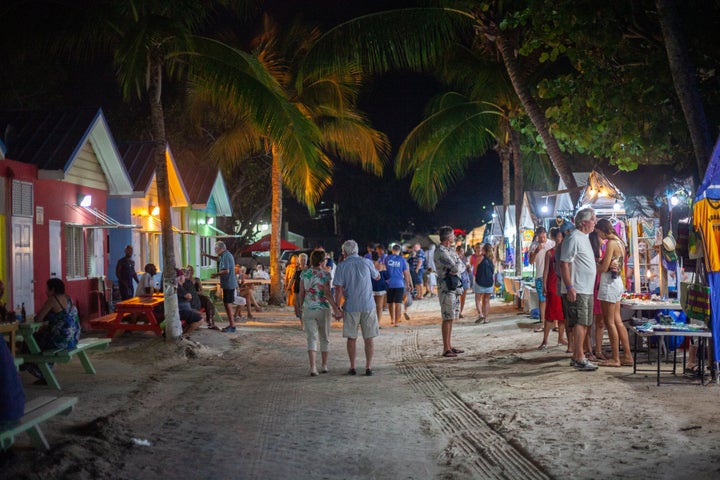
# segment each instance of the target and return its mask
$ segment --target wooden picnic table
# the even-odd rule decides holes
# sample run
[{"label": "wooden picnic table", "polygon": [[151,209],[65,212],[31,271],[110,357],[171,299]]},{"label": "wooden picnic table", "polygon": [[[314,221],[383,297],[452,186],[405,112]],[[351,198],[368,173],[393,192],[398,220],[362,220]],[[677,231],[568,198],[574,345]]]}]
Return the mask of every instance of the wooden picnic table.
[{"label": "wooden picnic table", "polygon": [[48,322],[26,322],[18,325],[23,340],[29,353],[22,353],[18,355],[26,363],[36,363],[48,385],[60,390],[60,385],[51,367],[53,363],[68,363],[76,354],[87,374],[95,374],[96,371],[88,355],[88,350],[95,350],[108,349],[111,339],[83,338],[73,349],[42,350],[37,342],[34,333],[46,326]]},{"label": "wooden picnic table", "polygon": [[155,333],[159,336],[163,333],[160,324],[155,315],[154,310],[157,306],[164,304],[164,295],[161,293],[153,293],[155,294],[135,297],[119,302],[115,304],[115,313],[90,322],[95,326],[108,330],[108,337],[112,338],[119,332],[121,333],[127,330],[150,331]]}]

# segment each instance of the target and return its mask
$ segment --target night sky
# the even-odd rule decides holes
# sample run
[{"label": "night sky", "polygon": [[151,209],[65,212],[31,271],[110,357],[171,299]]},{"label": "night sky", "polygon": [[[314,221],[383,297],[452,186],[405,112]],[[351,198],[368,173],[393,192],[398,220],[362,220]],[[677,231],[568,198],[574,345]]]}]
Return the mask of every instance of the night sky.
[{"label": "night sky", "polygon": [[[393,150],[383,178],[378,178],[338,161],[334,183],[323,197],[324,204],[317,207],[321,210],[337,202],[339,209],[339,240],[351,237],[363,244],[370,241],[389,242],[398,239],[400,232],[412,230],[422,233],[435,233],[439,226],[448,224],[465,229],[470,229],[489,219],[490,212],[482,210],[480,206],[502,201],[499,162],[494,155],[471,161],[467,172],[458,185],[451,188],[433,212],[422,212],[409,195],[409,179],[395,179],[392,161],[397,148],[410,130],[422,119],[422,112],[428,100],[442,88],[431,76],[399,72],[371,79],[361,95],[361,107],[368,115],[373,126],[389,135]],[[91,64],[72,64],[58,57],[46,58],[42,52],[39,57],[6,62],[4,75],[0,76],[0,88],[12,91],[13,71],[38,72],[33,78],[38,82],[37,92],[43,92],[31,100],[50,108],[64,106],[97,106],[102,107],[119,142],[147,133],[149,121],[136,121],[148,116],[146,101],[123,102],[112,70],[107,61],[99,60]],[[400,7],[412,2],[368,0],[272,0],[267,3],[266,11],[283,25],[300,16],[325,28],[363,13]],[[327,237],[334,235],[332,216],[312,220],[305,208],[286,195],[284,218],[292,231],[328,244]],[[172,125],[173,111],[168,99],[183,93],[185,86],[177,83],[166,85],[164,92],[168,125]],[[25,108],[25,104],[12,103],[9,108]],[[9,32],[6,40],[14,38]],[[43,78],[53,79],[47,83]]]},{"label": "night sky", "polygon": [[[391,158],[381,179],[338,162],[334,184],[323,198],[325,204],[319,208],[328,208],[334,200],[339,206],[339,235],[343,238],[353,237],[362,244],[372,241],[387,243],[397,239],[400,232],[412,230],[422,234],[435,233],[438,227],[447,224],[469,230],[489,220],[491,212],[491,202],[501,203],[501,179],[499,158],[493,153],[470,161],[465,176],[446,193],[433,212],[421,211],[409,195],[410,178],[396,179],[393,170],[393,159],[398,147],[414,126],[421,121],[426,103],[434,95],[444,90],[431,76],[404,72],[398,72],[371,79],[363,92],[360,103],[361,107],[368,115],[373,126],[387,134],[392,146]],[[400,7],[411,2],[370,0],[361,2],[344,0],[332,1],[277,1],[271,3],[271,12],[281,21],[289,21],[297,14],[320,23],[325,28],[364,13]],[[305,219],[304,208],[289,198],[285,203],[291,230],[309,237],[320,237],[333,234],[333,219],[325,217],[319,220]]]}]

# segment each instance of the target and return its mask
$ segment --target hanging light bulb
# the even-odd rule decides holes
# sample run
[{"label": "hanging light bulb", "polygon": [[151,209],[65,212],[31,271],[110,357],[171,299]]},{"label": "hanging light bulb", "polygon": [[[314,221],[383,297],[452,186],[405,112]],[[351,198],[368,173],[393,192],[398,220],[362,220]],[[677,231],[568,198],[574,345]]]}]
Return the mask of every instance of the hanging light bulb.
[{"label": "hanging light bulb", "polygon": [[671,196],[670,201],[671,206],[677,206],[679,203],[679,199],[676,195],[672,195],[674,196]]}]

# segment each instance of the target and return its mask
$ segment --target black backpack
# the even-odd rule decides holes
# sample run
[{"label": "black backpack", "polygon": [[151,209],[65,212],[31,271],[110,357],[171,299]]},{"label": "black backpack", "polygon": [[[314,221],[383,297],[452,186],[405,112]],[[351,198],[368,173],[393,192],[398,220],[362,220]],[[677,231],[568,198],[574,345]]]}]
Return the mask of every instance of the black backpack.
[{"label": "black backpack", "polygon": [[483,259],[478,266],[475,276],[475,281],[479,286],[487,288],[488,287],[492,287],[494,284],[494,266],[492,261],[487,258],[483,258]]}]

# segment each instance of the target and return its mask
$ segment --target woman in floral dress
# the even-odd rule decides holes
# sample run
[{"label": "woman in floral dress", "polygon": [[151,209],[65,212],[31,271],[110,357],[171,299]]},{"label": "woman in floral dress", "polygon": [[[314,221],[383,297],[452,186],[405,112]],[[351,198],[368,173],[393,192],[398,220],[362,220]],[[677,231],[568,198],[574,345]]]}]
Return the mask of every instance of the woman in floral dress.
[{"label": "woman in floral dress", "polygon": [[326,260],[325,251],[313,251],[310,257],[311,268],[305,269],[300,275],[300,286],[298,302],[302,307],[301,321],[307,337],[308,353],[311,376],[317,376],[316,355],[319,346],[321,353],[321,364],[320,373],[328,373],[327,363],[329,346],[330,318],[330,310],[331,306],[335,316],[339,317],[343,315],[330,292],[330,272],[325,269]]}]

